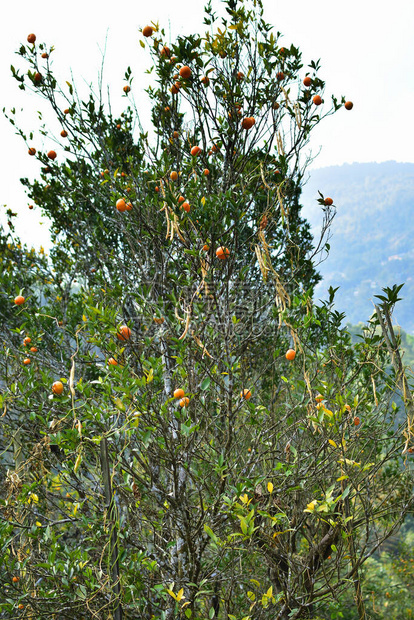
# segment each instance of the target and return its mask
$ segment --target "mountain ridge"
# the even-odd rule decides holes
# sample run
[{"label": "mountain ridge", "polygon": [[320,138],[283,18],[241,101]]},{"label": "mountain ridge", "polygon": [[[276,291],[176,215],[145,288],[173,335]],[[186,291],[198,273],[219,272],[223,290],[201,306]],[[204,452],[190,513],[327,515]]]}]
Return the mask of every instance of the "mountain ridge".
[{"label": "mountain ridge", "polygon": [[317,287],[316,298],[325,297],[325,292],[329,286],[340,287],[336,296],[337,309],[346,313],[346,320],[352,323],[365,322],[373,312],[374,295],[381,293],[382,287],[405,283],[401,292],[404,299],[397,305],[394,318],[408,333],[414,333],[414,245],[412,241],[414,234],[414,219],[412,215],[414,203],[414,163],[389,161],[380,163],[356,163],[312,169],[302,192],[303,215],[310,223],[315,239],[322,223],[322,210],[317,201],[319,189],[325,196],[331,196],[337,209],[336,215],[332,224],[329,256],[318,268],[324,280]]}]

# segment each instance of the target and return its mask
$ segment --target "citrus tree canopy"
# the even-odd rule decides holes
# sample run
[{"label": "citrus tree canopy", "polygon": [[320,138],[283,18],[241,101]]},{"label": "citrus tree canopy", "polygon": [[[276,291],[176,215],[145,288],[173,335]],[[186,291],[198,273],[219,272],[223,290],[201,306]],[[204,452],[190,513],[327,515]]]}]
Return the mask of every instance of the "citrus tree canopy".
[{"label": "citrus tree canopy", "polygon": [[[58,84],[51,63],[60,52],[31,34],[19,49],[20,65],[11,69],[22,91],[33,91],[49,103],[61,127],[60,135],[43,126],[29,135],[18,128],[27,152],[40,163],[36,180],[22,179],[31,202],[50,218],[54,245],[49,256],[22,248],[11,232],[1,232],[0,277],[1,496],[0,511],[0,617],[55,618],[266,619],[308,618],[347,588],[354,592],[359,614],[364,613],[359,572],[364,563],[398,526],[411,506],[412,475],[405,462],[412,445],[409,428],[404,436],[395,421],[400,376],[391,368],[376,314],[355,346],[334,307],[334,292],[319,306],[313,300],[318,261],[326,258],[329,227],[336,210],[334,198],[319,195],[325,223],[316,241],[301,214],[301,194],[312,131],[327,115],[352,109],[345,97],[326,97],[318,61],[304,65],[298,47],[281,47],[280,38],[263,19],[261,2],[224,1],[224,17],[218,19],[209,3],[205,16],[206,34],[182,36],[171,42],[157,22],[141,26],[139,43],[151,57],[149,96],[153,124],[145,129],[138,115],[131,69],[126,69],[122,113],[115,116],[102,88],[83,99],[73,83]],[[383,324],[397,299],[398,287],[385,291],[379,310]],[[15,124],[14,109],[7,116]]]}]

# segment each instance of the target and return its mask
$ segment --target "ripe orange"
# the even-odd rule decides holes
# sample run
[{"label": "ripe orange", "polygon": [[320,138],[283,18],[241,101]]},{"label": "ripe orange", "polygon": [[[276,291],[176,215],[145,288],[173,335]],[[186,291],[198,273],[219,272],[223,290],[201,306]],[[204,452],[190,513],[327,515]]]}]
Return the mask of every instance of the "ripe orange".
[{"label": "ripe orange", "polygon": [[126,209],[127,211],[131,211],[133,208],[133,206],[131,202],[127,202],[129,203],[126,203]]},{"label": "ripe orange", "polygon": [[34,80],[36,83],[40,83],[42,80],[42,75],[38,72],[36,72],[34,76]]},{"label": "ripe orange", "polygon": [[208,77],[209,76],[203,76],[200,80],[203,85],[208,86],[210,81]]},{"label": "ripe orange", "polygon": [[350,412],[351,412],[351,408],[349,404],[347,404],[344,406],[347,411]]},{"label": "ripe orange", "polygon": [[191,150],[191,154],[192,156],[196,156],[201,153],[202,149],[198,146],[193,146]]},{"label": "ripe orange", "polygon": [[170,176],[171,180],[176,181],[178,178],[178,173],[176,171],[172,171],[170,174]]},{"label": "ripe orange", "polygon": [[56,395],[60,395],[63,393],[64,389],[63,383],[60,381],[55,381],[52,386],[52,392]]},{"label": "ripe orange", "polygon": [[50,150],[47,154],[48,158],[51,158],[49,159],[54,160],[57,156],[56,152],[54,150]]},{"label": "ripe orange", "polygon": [[173,137],[174,139],[178,139],[179,137],[179,133],[178,131],[174,131],[173,133]]},{"label": "ripe orange", "polygon": [[162,57],[169,58],[171,54],[171,53],[170,49],[166,46],[162,47],[160,54]]},{"label": "ripe orange", "polygon": [[[180,86],[179,87],[177,82],[170,88],[170,92],[174,95],[178,94]],[[167,108],[165,108],[165,111],[167,111]],[[169,111],[169,108],[168,109]]]},{"label": "ripe orange", "polygon": [[237,79],[241,81],[245,77],[243,73],[240,70],[236,75]]},{"label": "ripe orange", "polygon": [[130,92],[131,89],[129,85],[125,85],[123,88],[123,91],[126,93]]},{"label": "ripe orange", "polygon": [[122,212],[126,211],[127,207],[124,199],[120,198],[122,199],[117,200],[116,205],[116,209],[121,212]]},{"label": "ripe orange", "polygon": [[25,365],[29,365],[31,362],[30,358],[27,358],[23,360],[23,364]]},{"label": "ripe orange", "polygon": [[18,576],[14,576],[12,579],[13,584],[14,583],[18,583],[20,579]]},{"label": "ripe orange", "polygon": [[184,397],[180,399],[179,403],[180,407],[187,407],[190,401],[191,400],[187,397]]},{"label": "ripe orange", "polygon": [[333,204],[333,199],[329,197],[326,197],[324,200],[325,205],[330,206]]},{"label": "ripe orange", "polygon": [[32,33],[27,36],[27,40],[30,44],[34,44],[36,40],[36,35]]},{"label": "ripe orange", "polygon": [[18,609],[21,610],[25,609],[24,608],[24,603],[23,605],[22,603],[18,605]]},{"label": "ripe orange", "polygon": [[124,325],[122,326],[121,326],[118,333],[117,334],[117,338],[122,341],[125,341],[129,339],[131,335],[131,330],[128,326]]},{"label": "ripe orange", "polygon": [[255,123],[255,119],[252,117],[246,117],[241,121],[241,125],[243,129],[249,130]]},{"label": "ripe orange", "polygon": [[118,362],[112,357],[108,359],[107,364],[110,365],[114,365],[114,366],[118,365]]},{"label": "ripe orange", "polygon": [[29,205],[28,208],[31,210],[34,208],[33,205]]},{"label": "ripe orange", "polygon": [[186,201],[185,200],[185,199],[181,194],[178,199],[178,203],[180,204]]},{"label": "ripe orange", "polygon": [[279,72],[277,72],[276,75],[277,80],[280,81],[284,80],[285,76],[285,74],[281,71]]},{"label": "ripe orange", "polygon": [[279,109],[280,105],[276,100],[272,105],[272,108],[275,110]]},{"label": "ripe orange", "polygon": [[63,113],[64,111],[64,114],[67,114],[71,111],[68,109],[64,109]]},{"label": "ripe orange", "polygon": [[351,101],[347,101],[344,105],[345,109],[350,110],[352,110],[353,106],[353,103]]},{"label": "ripe orange", "polygon": [[208,176],[210,173],[209,169],[205,168],[203,172],[204,176]]},{"label": "ripe orange", "polygon": [[28,154],[32,156],[34,156],[36,153],[36,149],[33,147],[32,147],[28,149]]},{"label": "ripe orange", "polygon": [[286,359],[290,361],[292,361],[294,360],[296,356],[296,352],[292,349],[289,349],[286,353]]},{"label": "ripe orange", "polygon": [[159,191],[159,187],[157,186],[155,186],[154,190],[157,194]]},{"label": "ripe orange", "polygon": [[324,399],[323,395],[319,394],[315,397],[316,402],[320,403],[321,401],[322,403],[323,397]]},{"label": "ripe orange", "polygon": [[359,417],[355,417],[353,421],[354,425],[357,426],[360,424],[360,419]]},{"label": "ripe orange", "polygon": [[30,350],[31,352],[36,353],[38,351],[37,347],[33,346],[30,348]]},{"label": "ripe orange", "polygon": [[143,28],[142,31],[143,36],[148,37],[152,36],[154,30],[151,26],[147,26]]},{"label": "ripe orange", "polygon": [[225,260],[223,259],[227,259],[230,253],[229,249],[225,247],[221,246],[222,247],[217,248],[216,252],[216,256],[220,259]]},{"label": "ripe orange", "polygon": [[322,99],[319,95],[315,95],[313,98],[313,101],[314,105],[318,106],[322,104]]},{"label": "ripe orange", "polygon": [[157,324],[162,324],[164,321],[165,320],[164,317],[154,317],[154,322]]},{"label": "ripe orange", "polygon": [[179,71],[180,76],[184,79],[188,79],[190,78],[192,73],[190,67],[186,66],[183,66]]},{"label": "ripe orange", "polygon": [[23,345],[26,346],[31,343],[31,338],[29,337],[25,337],[23,341]]},{"label": "ripe orange", "polygon": [[209,247],[207,244],[205,244],[202,249],[204,252],[208,252],[210,248]]},{"label": "ripe orange", "polygon": [[60,137],[66,138],[68,136],[68,132],[67,134],[66,130],[62,130],[60,134],[62,136]]},{"label": "ripe orange", "polygon": [[25,298],[23,296],[19,295],[14,299],[14,303],[17,305],[21,305],[25,302]]},{"label": "ripe orange", "polygon": [[248,400],[250,399],[252,395],[250,390],[246,388],[241,391],[240,396],[243,399]]},{"label": "ripe orange", "polygon": [[45,52],[41,54],[41,56],[43,59],[47,59],[49,58],[49,54]]},{"label": "ripe orange", "polygon": [[185,202],[183,203],[181,208],[188,213],[189,212],[191,208],[189,203],[187,202]]},{"label": "ripe orange", "polygon": [[179,399],[184,398],[185,394],[184,390],[182,388],[178,388],[174,391],[173,396],[174,394],[174,398]]},{"label": "ripe orange", "polygon": [[310,76],[306,76],[303,81],[303,84],[307,87],[311,86],[312,81]]}]

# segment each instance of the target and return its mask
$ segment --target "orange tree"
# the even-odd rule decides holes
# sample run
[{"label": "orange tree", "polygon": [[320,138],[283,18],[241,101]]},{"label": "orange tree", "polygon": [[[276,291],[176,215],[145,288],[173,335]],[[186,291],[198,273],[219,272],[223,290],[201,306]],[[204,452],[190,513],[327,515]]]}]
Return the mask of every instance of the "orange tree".
[{"label": "orange tree", "polygon": [[[360,344],[354,346],[333,306],[334,291],[319,307],[312,300],[317,261],[323,254],[335,205],[321,194],[324,224],[316,247],[301,213],[300,196],[311,130],[326,116],[344,108],[345,99],[332,97],[327,110],[317,61],[304,68],[297,47],[284,48],[263,18],[261,2],[243,3],[227,0],[220,25],[210,5],[205,8],[209,33],[179,38],[171,44],[156,24],[144,28],[142,45],[151,48],[154,82],[147,90],[152,104],[152,134],[142,128],[134,101],[131,70],[125,71],[125,111],[115,118],[99,93],[83,101],[71,83],[63,90],[54,78],[51,60],[56,51],[32,39],[18,51],[26,68],[11,68],[22,90],[33,90],[50,104],[62,126],[59,138],[42,125],[45,153],[32,135],[18,131],[41,166],[37,180],[23,180],[31,200],[51,218],[54,248],[33,276],[15,263],[26,253],[14,244],[13,278],[3,271],[5,319],[1,335],[7,355],[1,359],[3,426],[1,529],[2,585],[7,596],[0,604],[2,617],[117,618],[149,617],[311,618],[326,601],[353,587],[359,616],[365,616],[359,569],[381,543],[400,523],[411,506],[411,476],[400,456],[411,446],[394,424],[392,401],[400,377],[384,371],[387,353],[373,318]],[[29,364],[24,364],[25,336],[42,344]],[[387,291],[381,302],[385,317],[397,299],[398,287]],[[18,307],[13,300],[20,291],[28,301]]]}]

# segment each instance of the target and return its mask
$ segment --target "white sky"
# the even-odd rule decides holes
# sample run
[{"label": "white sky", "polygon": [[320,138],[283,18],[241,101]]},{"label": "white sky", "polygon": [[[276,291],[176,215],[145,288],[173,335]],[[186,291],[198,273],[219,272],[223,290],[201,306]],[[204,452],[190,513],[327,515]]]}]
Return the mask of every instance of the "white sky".
[{"label": "white sky", "polygon": [[[265,19],[283,34],[282,45],[288,46],[292,43],[301,49],[305,66],[311,60],[321,59],[321,77],[326,80],[326,94],[344,95],[355,103],[351,113],[342,109],[318,128],[311,143],[314,152],[323,149],[312,167],[320,167],[345,163],[395,160],[414,163],[414,38],[412,34],[414,23],[414,2],[410,0],[395,0],[391,3],[379,0],[320,0],[316,3],[305,0],[264,0]],[[18,65],[20,60],[14,53],[30,32],[34,32],[39,40],[55,46],[54,59],[55,73],[70,81],[72,68],[76,83],[80,86],[84,77],[87,82],[95,81],[101,62],[105,39],[108,34],[104,79],[110,85],[114,104],[123,104],[117,97],[122,91],[124,70],[130,65],[134,75],[133,90],[144,111],[148,106],[145,93],[139,96],[140,85],[145,85],[148,78],[143,72],[150,64],[148,53],[139,46],[138,30],[152,21],[159,21],[173,41],[177,34],[204,33],[203,8],[208,0],[159,0],[155,2],[128,0],[118,3],[112,1],[72,0],[67,6],[60,2],[38,2],[19,0],[15,8],[9,8],[10,20],[4,15],[0,49],[1,108],[25,108],[20,117],[25,128],[37,126],[39,99],[19,90],[10,73],[10,64]],[[0,150],[0,204],[6,204],[19,214],[18,230],[25,242],[37,246],[48,237],[39,225],[40,213],[27,209],[28,201],[18,179],[23,176],[33,177],[40,165],[27,155],[26,147],[0,112],[0,133],[3,146]],[[222,12],[222,2],[213,0],[213,7]],[[58,129],[50,116],[50,128]]]}]

